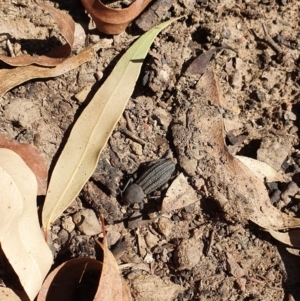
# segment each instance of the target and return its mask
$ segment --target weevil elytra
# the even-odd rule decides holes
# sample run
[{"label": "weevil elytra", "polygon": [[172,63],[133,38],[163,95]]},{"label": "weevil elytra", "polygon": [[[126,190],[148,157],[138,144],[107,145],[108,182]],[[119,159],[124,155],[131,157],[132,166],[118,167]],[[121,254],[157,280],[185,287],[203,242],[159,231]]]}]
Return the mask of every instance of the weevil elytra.
[{"label": "weevil elytra", "polygon": [[144,197],[149,194],[156,190],[165,184],[171,177],[175,170],[175,164],[169,159],[161,159],[153,161],[149,164],[144,172],[139,176],[133,184],[133,180],[129,181],[126,186],[124,190],[125,192],[123,198],[124,203],[126,204],[141,203]]}]

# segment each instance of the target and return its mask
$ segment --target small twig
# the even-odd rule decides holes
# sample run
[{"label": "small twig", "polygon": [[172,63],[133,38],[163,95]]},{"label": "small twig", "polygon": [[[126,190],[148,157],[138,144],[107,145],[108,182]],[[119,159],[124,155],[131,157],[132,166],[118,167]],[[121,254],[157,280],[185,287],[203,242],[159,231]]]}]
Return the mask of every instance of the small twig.
[{"label": "small twig", "polygon": [[121,132],[136,142],[142,145],[142,146],[146,145],[146,142],[140,138],[130,131],[126,129],[122,129],[124,130],[121,130]]},{"label": "small twig", "polygon": [[135,266],[137,264],[133,263],[128,263],[119,265],[118,264],[119,270],[122,270],[120,271],[131,268]]},{"label": "small twig", "polygon": [[207,249],[205,253],[205,256],[211,255],[210,254],[212,244],[213,245],[215,230],[215,228],[213,228],[210,234],[210,239],[208,244]]},{"label": "small twig", "polygon": [[268,32],[264,23],[262,23],[263,28],[265,36],[265,40],[272,46],[277,53],[282,54],[283,52],[282,50],[275,42],[270,36],[268,33]]},{"label": "small twig", "polygon": [[9,39],[7,39],[7,47],[11,57],[15,57],[15,54],[11,43]]},{"label": "small twig", "polygon": [[260,280],[258,280],[255,278],[248,276],[244,277],[249,281],[255,282],[261,284],[265,284],[265,282]]},{"label": "small twig", "polygon": [[106,234],[106,230],[104,216],[103,214],[100,214],[100,218],[102,229],[103,236],[105,239],[107,232]]},{"label": "small twig", "polygon": [[127,126],[129,131],[130,130],[132,132],[134,132],[134,127],[129,116],[128,111],[125,111],[124,113],[126,121],[127,121]]}]

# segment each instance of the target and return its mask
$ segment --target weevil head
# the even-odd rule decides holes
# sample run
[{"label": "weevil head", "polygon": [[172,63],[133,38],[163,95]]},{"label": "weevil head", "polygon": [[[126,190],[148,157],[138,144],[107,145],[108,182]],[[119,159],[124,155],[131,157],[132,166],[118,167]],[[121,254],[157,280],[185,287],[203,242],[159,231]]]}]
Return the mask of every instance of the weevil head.
[{"label": "weevil head", "polygon": [[135,184],[131,184],[126,190],[124,194],[123,200],[125,204],[141,203],[143,200],[145,196],[145,194],[141,187],[137,184],[133,183]]}]

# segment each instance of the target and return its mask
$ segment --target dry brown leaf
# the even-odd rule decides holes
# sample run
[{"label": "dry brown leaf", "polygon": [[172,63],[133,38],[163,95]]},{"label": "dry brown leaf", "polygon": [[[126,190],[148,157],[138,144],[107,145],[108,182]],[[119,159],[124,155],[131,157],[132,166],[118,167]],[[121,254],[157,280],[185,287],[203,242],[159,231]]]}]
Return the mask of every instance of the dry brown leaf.
[{"label": "dry brown leaf", "polygon": [[37,183],[34,175],[30,169],[18,154],[8,149],[0,148],[0,197],[1,201],[0,222],[0,239],[1,247],[10,264],[18,276],[22,285],[30,300],[35,298],[41,286],[44,279],[52,264],[52,254],[44,239],[39,223],[36,204],[36,199]]},{"label": "dry brown leaf", "polygon": [[200,76],[205,72],[212,57],[217,51],[224,49],[229,49],[235,51],[235,50],[230,47],[226,46],[224,47],[219,47],[213,48],[205,52],[204,52],[194,59],[193,61],[187,69],[185,73],[188,75],[200,75]]},{"label": "dry brown leaf", "polygon": [[[113,255],[108,249],[106,243],[103,244],[99,243],[103,251],[103,263],[97,260],[89,258],[79,258],[70,260],[62,264],[49,274],[40,291],[38,296],[37,301],[55,300],[56,301],[70,301],[74,300],[74,294],[84,294],[85,299],[97,301],[130,301],[131,297],[129,291],[125,282],[122,282],[122,280],[117,263]],[[87,281],[88,287],[84,291],[80,291],[80,285],[83,290]]]},{"label": "dry brown leaf", "polygon": [[[55,300],[56,301],[73,301],[75,293],[77,294],[85,294],[85,297],[89,297],[88,300],[93,300],[99,281],[100,275],[102,268],[102,264],[101,262],[91,258],[76,258],[63,263],[54,270],[49,274],[44,282],[37,298],[37,301]],[[86,279],[85,277],[90,280],[90,282],[88,286],[88,290],[82,291],[79,290],[81,284],[83,289]],[[89,279],[89,275],[91,275],[93,279]]]},{"label": "dry brown leaf", "polygon": [[270,230],[269,231],[269,232],[273,237],[279,241],[280,241],[285,244],[296,248],[300,248],[300,229],[295,229],[285,232],[281,232]]},{"label": "dry brown leaf", "polygon": [[63,74],[71,70],[76,68],[86,62],[91,60],[94,56],[94,51],[92,45],[81,52],[77,55],[66,60],[59,65],[53,68],[49,68],[40,66],[30,66],[20,67],[12,69],[0,69],[0,97],[4,95],[8,91],[14,87],[18,85],[31,79],[38,78],[42,78],[55,77]]},{"label": "dry brown leaf", "polygon": [[75,24],[71,17],[66,13],[57,9],[50,5],[43,3],[37,3],[41,8],[50,13],[57,25],[62,35],[65,39],[67,43],[61,46],[55,48],[45,55],[39,56],[31,56],[27,54],[22,55],[14,57],[9,57],[0,55],[0,60],[12,66],[27,66],[32,64],[36,64],[42,66],[46,66],[51,67],[56,66],[66,60],[70,56],[72,47],[74,40],[74,36]]},{"label": "dry brown leaf", "polygon": [[162,203],[162,212],[168,212],[185,207],[199,200],[199,199],[195,191],[188,183],[186,177],[184,177],[183,173],[180,173],[172,183],[168,189]]},{"label": "dry brown leaf", "polygon": [[[197,84],[199,90],[191,95],[193,99],[193,109],[188,111],[185,116],[175,122],[173,128],[174,143],[179,155],[179,163],[189,172],[194,172],[195,165],[205,182],[208,193],[216,200],[217,200],[230,220],[242,222],[249,220],[268,230],[274,230],[300,227],[300,219],[292,217],[275,208],[271,203],[264,183],[259,179],[240,161],[232,156],[228,151],[225,143],[224,126],[222,116],[219,111],[220,94],[220,90],[216,76],[213,71],[207,70],[203,75]],[[185,149],[188,149],[190,159],[186,160]],[[188,128],[183,126],[184,120],[188,120]],[[197,145],[197,148],[193,149],[189,145]],[[178,137],[186,137],[185,141]],[[192,163],[194,168],[189,170]],[[194,75],[191,80],[195,80]]]},{"label": "dry brown leaf", "polygon": [[106,238],[103,243],[98,242],[103,251],[103,264],[101,277],[98,289],[94,301],[131,301],[132,299],[126,284],[122,279],[117,263],[113,255],[108,248]]},{"label": "dry brown leaf", "polygon": [[[214,147],[209,149],[210,154],[210,158],[214,161],[213,166],[215,179],[211,178],[211,183],[210,191],[223,208],[227,215],[244,219],[248,219],[268,230],[285,229],[287,228],[300,227],[300,219],[291,217],[275,208],[271,203],[264,183],[259,179],[241,162],[237,159],[231,156],[227,150],[224,139],[224,127],[222,117],[216,108],[219,106],[220,90],[216,76],[213,71],[207,71],[200,80],[202,89],[202,97],[207,100],[210,100],[215,106],[210,106],[206,103],[206,108],[202,108],[202,112],[206,113],[199,119],[198,126],[201,130],[202,135],[202,143],[206,141],[208,145],[214,144]],[[208,98],[213,94],[218,97]],[[218,91],[212,94],[212,90]],[[209,120],[206,119],[210,115]]]},{"label": "dry brown leaf", "polygon": [[255,159],[243,156],[235,156],[235,157],[248,167],[252,172],[256,176],[262,181],[270,182],[274,182],[278,181],[280,182],[284,182],[284,180],[282,176],[272,167],[266,163],[260,161]]},{"label": "dry brown leaf", "polygon": [[36,177],[38,184],[38,190],[37,195],[45,195],[47,190],[47,179],[48,169],[46,164],[43,158],[37,149],[32,145],[24,143],[20,143],[16,141],[12,141],[8,139],[4,134],[0,133],[0,148],[6,148],[11,150],[15,152],[24,160],[28,167],[32,170]]},{"label": "dry brown leaf", "polygon": [[131,21],[135,19],[146,7],[152,0],[137,0],[132,3],[129,7],[122,9],[116,9],[110,8],[106,6],[99,0],[81,0],[87,11],[90,14],[94,21],[98,30],[104,33],[109,34],[118,34],[124,31]]}]

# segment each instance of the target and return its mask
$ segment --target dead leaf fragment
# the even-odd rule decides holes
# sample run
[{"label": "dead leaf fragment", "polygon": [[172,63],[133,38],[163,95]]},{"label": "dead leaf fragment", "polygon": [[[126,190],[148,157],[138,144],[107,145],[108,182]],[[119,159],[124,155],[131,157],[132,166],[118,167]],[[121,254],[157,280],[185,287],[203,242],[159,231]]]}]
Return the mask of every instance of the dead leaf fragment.
[{"label": "dead leaf fragment", "polygon": [[[194,166],[200,171],[199,177],[203,178],[205,182],[207,191],[220,205],[223,210],[226,214],[227,218],[233,221],[242,223],[249,219],[266,230],[276,230],[300,227],[300,219],[292,217],[280,211],[272,205],[266,188],[263,182],[253,174],[248,167],[229,153],[225,143],[225,136],[223,119],[219,109],[221,100],[220,90],[216,75],[212,70],[208,70],[202,76],[196,85],[200,88],[196,92],[192,91],[190,97],[193,101],[193,109],[186,112],[185,118],[179,117],[174,123],[172,129],[174,140],[174,144],[179,157],[179,163],[185,170],[187,165],[185,161],[186,156],[185,151],[188,150],[189,160],[195,160]],[[190,79],[195,81],[195,75]],[[188,126],[184,121],[188,119]],[[183,80],[187,82],[188,76]],[[196,145],[197,148],[190,147]]]},{"label": "dead leaf fragment", "polygon": [[0,197],[1,201],[0,222],[0,239],[1,247],[9,262],[19,278],[22,285],[30,300],[34,299],[38,292],[46,275],[51,267],[52,261],[52,254],[43,237],[39,224],[36,205],[36,199],[37,183],[33,173],[19,155],[8,149],[0,148]]},{"label": "dead leaf fragment", "polygon": [[[77,294],[85,294],[85,298],[89,297],[88,300],[96,300],[92,298],[94,298],[100,278],[100,274],[102,270],[102,263],[94,259],[88,258],[76,258],[63,263],[50,273],[47,277],[39,293],[37,300],[38,301],[54,300],[59,301],[70,301],[74,300],[74,296],[76,293],[77,288]],[[88,290],[83,291],[82,293],[79,289],[80,285],[86,285],[86,280],[91,280],[88,286]]]},{"label": "dead leaf fragment", "polygon": [[278,181],[280,182],[284,182],[282,175],[281,175],[272,167],[266,163],[248,157],[242,156],[235,156],[235,157],[248,167],[256,177],[257,177],[264,182],[264,181],[269,182],[274,182]]},{"label": "dead leaf fragment", "polygon": [[46,66],[51,67],[56,66],[66,60],[70,56],[72,47],[74,40],[74,36],[75,24],[71,17],[66,13],[51,6],[44,3],[37,3],[41,8],[50,13],[57,25],[62,35],[65,39],[67,43],[61,46],[55,48],[45,55],[39,56],[33,56],[26,54],[14,57],[7,57],[0,54],[0,60],[12,66],[27,66],[32,64],[36,64],[42,66]]},{"label": "dead leaf fragment", "polygon": [[[213,106],[205,105],[201,110],[204,114],[197,124],[197,128],[201,128],[201,143],[205,142],[209,144],[214,143],[214,148],[209,150],[210,163],[213,167],[214,171],[212,180],[210,184],[212,194],[229,216],[237,216],[243,219],[250,219],[255,223],[268,230],[286,229],[292,227],[300,227],[300,219],[291,217],[275,208],[271,203],[264,183],[259,179],[239,160],[231,156],[226,148],[224,138],[224,127],[222,117],[218,111]],[[198,83],[201,83],[201,98],[207,102],[209,100],[217,106],[220,106],[220,91],[216,76],[214,72],[210,70],[203,75]],[[208,153],[207,148],[204,152]],[[207,118],[209,114],[209,123]],[[210,91],[215,90],[215,92]]]},{"label": "dead leaf fragment", "polygon": [[118,265],[113,255],[107,246],[107,242],[105,238],[104,243],[97,242],[103,251],[103,265],[101,277],[97,292],[95,297],[95,301],[131,301],[132,299],[126,284],[122,279],[119,269]]},{"label": "dead leaf fragment", "polygon": [[77,55],[70,58],[66,60],[57,66],[53,68],[49,68],[40,66],[36,66],[32,65],[30,66],[20,67],[12,69],[0,69],[0,97],[4,95],[8,91],[14,87],[22,83],[35,78],[41,78],[56,77],[76,68],[86,62],[91,60],[94,56],[94,52],[93,47],[88,47]]},{"label": "dead leaf fragment", "polygon": [[20,143],[16,141],[12,141],[6,138],[5,134],[0,133],[0,148],[4,148],[9,149],[15,152],[24,160],[28,167],[32,170],[36,177],[38,184],[38,190],[37,195],[45,195],[47,188],[47,179],[48,169],[46,163],[41,155],[37,149],[32,145],[24,143]]},{"label": "dead leaf fragment", "polygon": [[118,34],[124,31],[131,21],[135,19],[146,7],[152,0],[137,0],[132,3],[129,7],[122,9],[116,9],[110,8],[106,6],[99,0],[81,0],[88,13],[90,14],[94,21],[98,30],[104,33],[109,34]]},{"label": "dead leaf fragment", "polygon": [[205,72],[212,57],[217,51],[224,49],[229,49],[234,50],[230,47],[216,47],[204,52],[193,60],[193,61],[187,69],[185,73],[189,75],[201,75]]},{"label": "dead leaf fragment", "polygon": [[[70,301],[74,300],[74,295],[83,294],[86,300],[103,301],[130,301],[131,297],[125,281],[123,283],[117,263],[113,255],[109,250],[106,243],[103,244],[99,243],[103,251],[103,255],[102,262],[89,258],[79,258],[70,260],[64,263],[51,272],[45,281],[38,295],[37,301],[55,300],[58,301]],[[89,288],[81,291],[80,286],[84,289],[84,285]]]},{"label": "dead leaf fragment", "polygon": [[195,191],[188,183],[186,177],[182,174],[184,173],[180,173],[178,176],[172,183],[168,189],[165,198],[163,199],[162,208],[162,212],[168,212],[185,207],[199,200]]},{"label": "dead leaf fragment", "polygon": [[281,232],[277,231],[269,230],[269,232],[273,237],[279,241],[280,241],[285,244],[296,248],[300,248],[300,229],[295,229],[285,232]]}]

